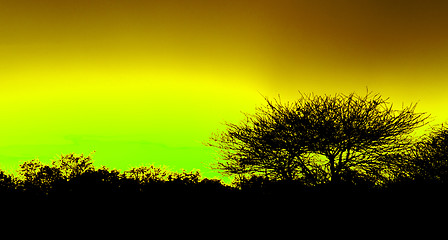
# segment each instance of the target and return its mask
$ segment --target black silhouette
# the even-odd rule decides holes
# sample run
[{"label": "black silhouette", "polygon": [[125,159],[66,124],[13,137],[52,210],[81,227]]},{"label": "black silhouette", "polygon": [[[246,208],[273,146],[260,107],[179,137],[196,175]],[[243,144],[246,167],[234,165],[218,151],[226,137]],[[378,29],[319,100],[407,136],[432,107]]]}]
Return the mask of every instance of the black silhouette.
[{"label": "black silhouette", "polygon": [[258,109],[254,115],[246,114],[246,119],[238,124],[226,123],[227,128],[224,132],[213,135],[207,145],[219,149],[221,159],[215,167],[225,174],[236,175],[238,181],[245,182],[249,178],[257,176],[276,181],[301,181],[304,185],[313,186],[328,183],[372,184],[376,185],[385,183],[388,178],[397,174],[399,163],[389,156],[404,151],[412,147],[409,135],[415,129],[424,125],[428,115],[421,113],[415,113],[415,103],[400,110],[394,110],[393,105],[379,95],[368,93],[363,97],[353,93],[349,95],[338,94],[333,96],[302,95],[297,101],[283,103],[280,99],[270,100],[266,98],[267,105]]},{"label": "black silhouette", "polygon": [[12,176],[0,171],[0,194],[7,195],[12,199],[23,198],[38,200],[46,200],[54,202],[64,201],[106,201],[110,202],[125,201],[133,201],[137,199],[148,201],[166,201],[173,199],[186,197],[196,199],[205,195],[209,197],[215,197],[235,190],[221,183],[219,179],[212,179],[202,178],[198,171],[170,172],[166,168],[151,166],[144,166],[135,168],[122,172],[104,167],[96,168],[93,163],[91,156],[72,154],[60,155],[60,158],[47,165],[35,159],[21,164],[18,171],[18,176]]},{"label": "black silhouette", "polygon": [[[378,95],[368,93],[364,96],[339,94],[332,96],[302,95],[297,101],[284,103],[279,99],[270,100],[266,98],[266,105],[257,109],[256,114],[245,114],[245,120],[237,124],[226,123],[227,129],[220,133],[214,134],[206,145],[218,148],[221,158],[214,168],[235,178],[231,185],[224,184],[221,180],[203,178],[199,171],[173,172],[164,167],[142,166],[123,171],[95,166],[92,157],[74,153],[61,156],[49,164],[45,164],[36,159],[24,162],[20,165],[16,176],[0,170],[0,201],[7,201],[33,207],[32,202],[58,203],[67,206],[104,206],[108,204],[116,206],[162,206],[166,208],[187,209],[193,206],[206,212],[219,209],[223,215],[229,211],[244,212],[249,208],[258,211],[269,206],[306,206],[309,211],[326,206],[339,206],[333,209],[346,209],[340,206],[377,206],[400,206],[423,203],[414,201],[421,196],[443,203],[447,191],[448,173],[448,128],[444,125],[434,127],[431,132],[417,139],[413,139],[410,134],[416,129],[426,124],[429,115],[415,112],[415,104],[394,111],[392,104]],[[428,199],[425,206],[434,206],[434,201]]]},{"label": "black silhouette", "polygon": [[433,187],[438,186],[442,186],[448,183],[448,130],[447,126],[442,124],[442,125],[432,128],[432,131],[418,139],[411,148],[406,151],[394,155],[396,161],[401,162],[400,174],[394,179],[394,183],[405,183],[413,185],[414,188],[416,184],[421,185],[425,185],[425,189],[430,185]]}]

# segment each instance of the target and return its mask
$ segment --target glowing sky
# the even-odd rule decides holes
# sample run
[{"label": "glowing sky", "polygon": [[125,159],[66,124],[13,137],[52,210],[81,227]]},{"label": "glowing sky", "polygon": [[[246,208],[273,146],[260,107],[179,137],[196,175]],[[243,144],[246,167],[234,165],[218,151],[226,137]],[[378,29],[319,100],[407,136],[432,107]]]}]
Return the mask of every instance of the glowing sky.
[{"label": "glowing sky", "polygon": [[265,1],[235,0],[166,0],[160,1],[114,0],[0,0],[0,169],[15,168],[19,162],[37,157],[43,161],[55,158],[57,154],[74,152],[87,154],[96,149],[94,157],[96,164],[122,169],[149,163],[179,168],[206,170],[205,166],[214,159],[212,151],[201,144],[226,121],[238,121],[242,116],[239,111],[252,112],[255,106],[263,103],[262,95],[293,98],[299,90],[306,93],[365,92],[365,87],[389,97],[397,105],[419,101],[419,111],[431,112],[437,122],[448,121],[446,110],[448,84],[448,1],[378,0],[353,0],[303,1],[285,0]]}]

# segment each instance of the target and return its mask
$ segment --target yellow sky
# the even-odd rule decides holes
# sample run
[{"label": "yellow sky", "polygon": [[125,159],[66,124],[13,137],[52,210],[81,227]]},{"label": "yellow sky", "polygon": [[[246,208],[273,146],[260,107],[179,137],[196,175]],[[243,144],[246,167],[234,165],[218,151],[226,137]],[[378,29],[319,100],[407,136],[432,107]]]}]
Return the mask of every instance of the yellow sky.
[{"label": "yellow sky", "polygon": [[306,1],[280,0],[276,1],[172,0],[161,1],[115,0],[0,0],[0,98],[2,134],[0,141],[0,167],[37,157],[45,160],[61,153],[97,151],[95,157],[98,162],[112,167],[125,168],[147,162],[185,168],[204,168],[203,162],[213,161],[213,155],[199,143],[220,127],[223,121],[236,121],[241,118],[240,111],[252,111],[256,105],[264,103],[260,93],[269,96],[280,94],[285,98],[293,98],[299,90],[306,93],[365,92],[365,88],[381,93],[398,105],[419,101],[419,110],[432,113],[438,122],[448,120],[445,110],[448,68],[448,4],[443,1],[366,0]]}]

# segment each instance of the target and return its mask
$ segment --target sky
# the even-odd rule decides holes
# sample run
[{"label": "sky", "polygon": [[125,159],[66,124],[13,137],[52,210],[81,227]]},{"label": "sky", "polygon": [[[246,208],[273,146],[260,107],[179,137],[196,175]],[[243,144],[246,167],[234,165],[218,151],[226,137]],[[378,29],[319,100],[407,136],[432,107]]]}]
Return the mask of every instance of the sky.
[{"label": "sky", "polygon": [[36,158],[44,162],[57,158],[59,154],[76,153],[93,154],[95,164],[123,170],[147,164],[164,165],[172,169],[200,169],[206,177],[220,176],[206,168],[216,158],[214,151],[201,144],[215,132],[223,129],[223,121],[236,122],[244,118],[241,112],[254,112],[255,107],[264,104],[263,96],[274,97],[279,94],[284,99],[294,99],[301,93],[331,94],[356,92],[363,95],[367,89],[389,98],[397,107],[418,101],[417,111],[431,113],[434,124],[448,121],[446,109],[448,84],[448,1],[388,0],[318,0],[314,1],[288,0],[188,0],[139,1],[132,0],[0,0],[0,169],[16,169],[19,163]]}]

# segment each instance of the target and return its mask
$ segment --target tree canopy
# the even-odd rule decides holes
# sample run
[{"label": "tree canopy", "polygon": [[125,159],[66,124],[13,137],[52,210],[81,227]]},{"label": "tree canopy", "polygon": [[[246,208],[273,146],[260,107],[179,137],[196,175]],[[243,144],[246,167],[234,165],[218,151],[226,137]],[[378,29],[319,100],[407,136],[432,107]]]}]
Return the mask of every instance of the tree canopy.
[{"label": "tree canopy", "polygon": [[413,181],[416,183],[433,183],[444,184],[448,183],[448,128],[446,124],[443,124],[438,126],[432,127],[430,132],[422,137],[417,141],[416,141],[412,147],[405,152],[396,156],[399,159],[403,162],[402,172],[399,176],[398,181]]},{"label": "tree canopy", "polygon": [[411,133],[416,129],[426,124],[429,115],[415,112],[416,104],[411,104],[400,109],[395,109],[392,103],[378,94],[368,92],[364,97],[353,93],[348,95],[340,94],[319,96],[301,94],[297,100],[292,102],[282,102],[280,98],[271,100],[267,98],[264,106],[257,108],[255,114],[245,114],[245,119],[238,124],[230,123],[225,123],[226,129],[222,132],[213,135],[207,145],[219,149],[220,158],[215,168],[226,174],[235,175],[241,177],[252,175],[263,176],[270,179],[290,181],[299,180],[307,184],[314,185],[323,183],[359,180],[378,182],[400,170],[397,163],[387,156],[409,149],[412,144]]}]

